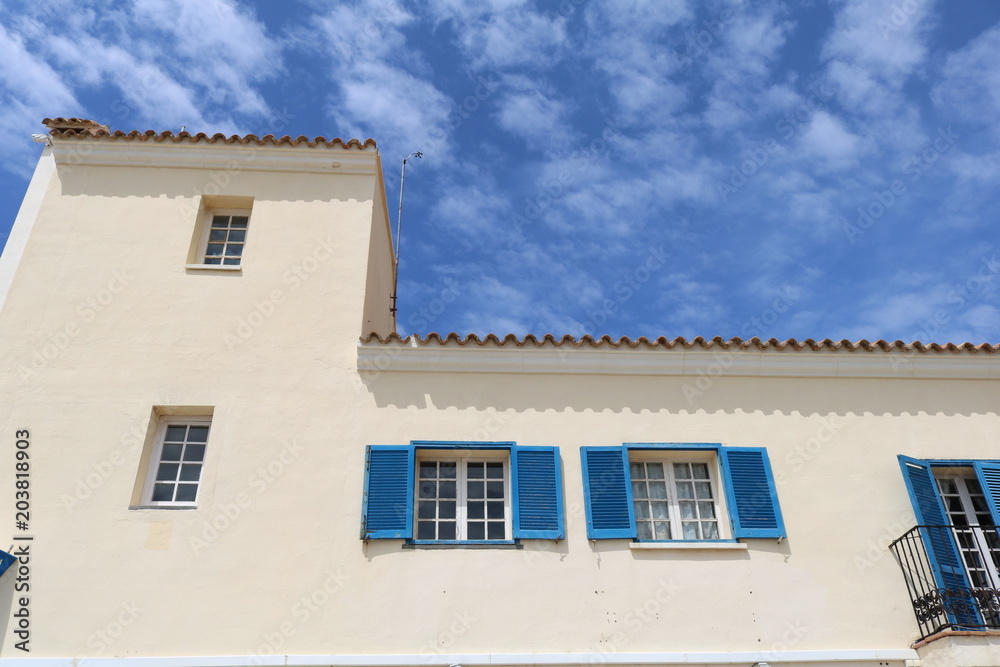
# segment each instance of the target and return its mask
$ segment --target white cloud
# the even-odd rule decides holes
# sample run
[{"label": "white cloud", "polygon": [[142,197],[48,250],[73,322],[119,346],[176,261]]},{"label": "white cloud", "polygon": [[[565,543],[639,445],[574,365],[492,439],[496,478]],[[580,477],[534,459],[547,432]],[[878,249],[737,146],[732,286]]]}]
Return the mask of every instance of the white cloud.
[{"label": "white cloud", "polygon": [[849,168],[855,164],[859,156],[860,150],[859,139],[847,129],[842,121],[829,113],[821,110],[814,114],[807,128],[800,138],[800,148],[809,155],[822,159],[827,166],[833,169],[844,169]]},{"label": "white cloud", "polygon": [[954,117],[989,128],[996,137],[1000,137],[1000,129],[995,121],[1000,111],[1000,71],[997,67],[997,55],[1000,51],[1000,25],[994,25],[964,47],[948,56],[932,89],[931,96],[936,106],[945,116]]}]

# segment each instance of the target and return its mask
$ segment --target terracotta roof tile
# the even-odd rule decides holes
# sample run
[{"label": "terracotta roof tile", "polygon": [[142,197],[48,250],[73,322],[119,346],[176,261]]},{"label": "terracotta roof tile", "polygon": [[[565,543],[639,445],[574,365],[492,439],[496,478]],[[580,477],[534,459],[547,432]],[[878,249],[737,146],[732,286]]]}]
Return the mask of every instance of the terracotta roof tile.
[{"label": "terracotta roof tile", "polygon": [[169,131],[159,132],[149,130],[145,132],[133,131],[126,133],[119,130],[111,132],[108,127],[89,120],[73,118],[45,118],[42,123],[50,128],[50,136],[66,139],[99,138],[113,140],[148,142],[193,143],[203,142],[208,143],[272,145],[302,146],[315,147],[320,146],[365,149],[369,147],[376,148],[376,142],[370,138],[363,142],[357,139],[343,140],[339,138],[327,139],[321,136],[311,139],[301,135],[294,138],[287,135],[276,137],[271,134],[260,137],[253,134],[228,136],[218,133],[210,136],[204,133],[191,134],[187,132],[174,133]]},{"label": "terracotta roof tile", "polygon": [[651,340],[643,336],[633,340],[625,336],[616,340],[607,335],[596,338],[586,335],[578,339],[568,335],[558,337],[548,333],[540,338],[528,333],[522,340],[512,333],[501,338],[492,333],[482,338],[472,333],[463,337],[456,333],[449,333],[443,337],[437,333],[430,333],[424,339],[415,334],[403,338],[394,332],[384,339],[374,332],[360,338],[362,343],[417,345],[425,346],[434,343],[443,346],[449,345],[489,347],[542,347],[546,346],[576,348],[605,348],[684,350],[696,348],[705,350],[718,349],[748,349],[804,352],[821,351],[872,351],[976,353],[990,354],[1000,352],[1000,345],[963,343],[959,344],[948,343],[944,344],[878,340],[872,343],[864,339],[857,341],[825,339],[821,341],[788,339],[782,341],[774,338],[765,341],[756,337],[746,340],[736,337],[729,339],[718,337],[707,339],[700,336],[690,340],[680,337],[671,340],[665,337],[659,337]]}]

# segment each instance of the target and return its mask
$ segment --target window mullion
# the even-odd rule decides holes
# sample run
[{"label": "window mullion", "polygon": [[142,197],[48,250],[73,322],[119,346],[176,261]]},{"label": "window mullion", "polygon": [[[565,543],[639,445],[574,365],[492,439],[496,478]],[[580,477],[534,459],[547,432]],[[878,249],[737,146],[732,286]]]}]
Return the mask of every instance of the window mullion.
[{"label": "window mullion", "polygon": [[466,469],[467,459],[462,458],[457,461],[456,470],[457,487],[456,492],[456,517],[457,521],[456,532],[456,539],[461,540],[467,540],[467,474]]},{"label": "window mullion", "polygon": [[672,461],[665,461],[663,467],[667,481],[668,513],[670,520],[671,539],[676,540],[683,539],[683,528],[681,522],[675,474]]}]

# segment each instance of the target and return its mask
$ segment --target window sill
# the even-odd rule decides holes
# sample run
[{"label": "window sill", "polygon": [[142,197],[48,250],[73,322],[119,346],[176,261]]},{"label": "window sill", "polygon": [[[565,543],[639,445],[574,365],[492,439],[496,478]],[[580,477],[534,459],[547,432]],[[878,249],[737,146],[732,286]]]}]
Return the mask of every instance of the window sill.
[{"label": "window sill", "polygon": [[195,264],[186,264],[184,269],[191,270],[214,271],[242,271],[242,265],[217,265]]},{"label": "window sill", "polygon": [[127,508],[130,510],[193,510],[197,509],[197,505],[131,505]]},{"label": "window sill", "polygon": [[660,542],[630,542],[630,549],[657,549],[661,550],[684,549],[709,550],[745,550],[748,548],[746,543],[726,541],[664,541]]},{"label": "window sill", "polygon": [[523,545],[515,541],[420,541],[414,540],[406,542],[402,545],[402,549],[523,549]]}]

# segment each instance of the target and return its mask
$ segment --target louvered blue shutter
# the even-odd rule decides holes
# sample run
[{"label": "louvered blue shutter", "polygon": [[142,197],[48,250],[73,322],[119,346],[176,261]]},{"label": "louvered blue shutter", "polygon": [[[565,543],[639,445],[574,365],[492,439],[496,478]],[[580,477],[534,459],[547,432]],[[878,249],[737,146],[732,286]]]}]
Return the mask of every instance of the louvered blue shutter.
[{"label": "louvered blue shutter", "polygon": [[564,539],[563,508],[559,451],[557,447],[515,447],[511,450],[511,460],[513,496],[513,538],[518,539]]},{"label": "louvered blue shutter", "polygon": [[975,463],[976,473],[990,509],[993,519],[993,524],[1000,527],[1000,461],[979,461]]},{"label": "louvered blue shutter", "polygon": [[363,539],[408,539],[412,537],[412,531],[414,451],[412,446],[369,446],[366,451],[365,481],[362,513],[363,519],[361,535]]},{"label": "louvered blue shutter", "polygon": [[620,447],[582,447],[581,451],[588,539],[636,538],[636,529],[626,448]]},{"label": "louvered blue shutter", "polygon": [[734,538],[781,538],[785,536],[785,531],[772,473],[766,450],[762,448],[742,448],[722,447],[719,451],[722,472]]},{"label": "louvered blue shutter", "polygon": [[[918,523],[922,527],[920,531],[937,587],[954,592],[969,591],[969,584],[955,539],[949,526],[949,522],[928,462],[899,455],[898,458]],[[966,604],[956,604],[963,611],[948,614],[949,623],[981,625],[981,619],[975,610],[975,603],[970,598]],[[957,603],[962,599],[960,594],[954,596]]]}]

